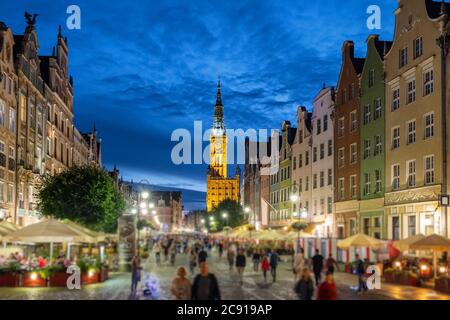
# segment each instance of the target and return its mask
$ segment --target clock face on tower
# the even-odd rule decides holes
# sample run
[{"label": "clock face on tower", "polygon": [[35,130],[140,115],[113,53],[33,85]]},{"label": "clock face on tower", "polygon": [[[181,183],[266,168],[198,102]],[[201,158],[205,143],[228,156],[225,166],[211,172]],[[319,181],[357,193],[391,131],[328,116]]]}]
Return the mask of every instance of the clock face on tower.
[{"label": "clock face on tower", "polygon": [[216,151],[221,151],[222,149],[222,142],[220,141],[215,141],[214,143],[214,147]]}]

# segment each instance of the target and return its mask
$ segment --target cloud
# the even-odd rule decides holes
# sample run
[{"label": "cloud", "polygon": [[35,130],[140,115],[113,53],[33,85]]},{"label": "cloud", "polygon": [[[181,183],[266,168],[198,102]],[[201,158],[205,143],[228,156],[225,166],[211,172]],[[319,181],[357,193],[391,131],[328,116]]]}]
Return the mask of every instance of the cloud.
[{"label": "cloud", "polygon": [[[366,8],[373,1],[363,0],[346,1],[328,0],[318,2],[306,1],[168,1],[136,1],[99,3],[95,1],[81,0],[79,4],[82,14],[82,29],[78,31],[63,30],[69,39],[70,69],[75,81],[75,121],[81,130],[89,130],[95,120],[104,142],[104,160],[109,166],[118,163],[124,175],[131,177],[136,173],[151,179],[159,179],[172,186],[182,183],[185,187],[197,190],[205,187],[205,166],[174,166],[170,160],[171,143],[169,134],[177,128],[193,129],[193,120],[202,120],[204,129],[211,125],[214,107],[217,77],[221,78],[227,128],[278,128],[283,120],[290,120],[295,123],[295,110],[297,105],[311,106],[313,99],[324,83],[331,85],[336,83],[340,67],[342,42],[347,39],[355,40],[357,54],[363,55],[365,51],[365,39],[372,31],[366,29]],[[57,25],[65,23],[68,1],[55,2],[50,0],[6,2],[1,18],[19,34],[25,29],[22,11],[40,12],[37,25],[42,54],[49,54],[56,40]],[[381,0],[383,29],[379,32],[386,39],[392,38],[395,1]]]}]

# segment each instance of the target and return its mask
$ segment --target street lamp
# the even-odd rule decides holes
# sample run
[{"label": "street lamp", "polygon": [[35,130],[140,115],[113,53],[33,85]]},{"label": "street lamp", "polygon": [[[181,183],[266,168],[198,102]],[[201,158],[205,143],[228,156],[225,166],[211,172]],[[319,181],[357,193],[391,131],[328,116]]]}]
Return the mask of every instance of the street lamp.
[{"label": "street lamp", "polygon": [[[148,210],[147,209],[148,205],[146,200],[149,198],[150,194],[147,190],[144,190],[138,193],[138,195],[137,204],[138,202],[138,208],[133,210],[136,212],[137,216],[137,222],[138,224],[141,219],[141,212],[143,216],[148,214]],[[137,227],[137,254],[140,258],[140,228]],[[150,183],[147,179],[143,179],[139,181],[139,184],[145,183],[144,184],[150,185]]]},{"label": "street lamp", "polygon": [[226,219],[226,224],[228,227],[229,223],[228,218],[228,213],[227,212],[223,212],[222,214],[222,218],[225,219]]}]

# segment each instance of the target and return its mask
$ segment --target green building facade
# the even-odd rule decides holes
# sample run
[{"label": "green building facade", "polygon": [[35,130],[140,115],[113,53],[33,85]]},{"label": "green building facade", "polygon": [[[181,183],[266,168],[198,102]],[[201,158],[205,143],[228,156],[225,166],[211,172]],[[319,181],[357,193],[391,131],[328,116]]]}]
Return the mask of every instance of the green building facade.
[{"label": "green building facade", "polygon": [[361,75],[360,134],[360,199],[359,232],[381,239],[386,239],[386,220],[384,214],[385,170],[385,91],[383,57],[390,50],[391,42],[385,41],[380,41],[377,35],[371,35],[366,39],[367,47],[366,61]]}]

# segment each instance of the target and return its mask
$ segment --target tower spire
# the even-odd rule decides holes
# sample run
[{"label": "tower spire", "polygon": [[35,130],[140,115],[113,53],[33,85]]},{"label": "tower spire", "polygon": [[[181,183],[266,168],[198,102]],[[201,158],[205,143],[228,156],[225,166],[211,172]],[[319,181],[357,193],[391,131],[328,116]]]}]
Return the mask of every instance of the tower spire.
[{"label": "tower spire", "polygon": [[217,89],[216,106],[218,106],[218,105],[222,106],[221,92],[221,88],[220,79],[219,77]]},{"label": "tower spire", "polygon": [[221,89],[220,78],[218,81],[217,92],[216,101],[214,111],[214,121],[213,128],[216,129],[224,129],[223,114],[223,106],[221,96]]}]

